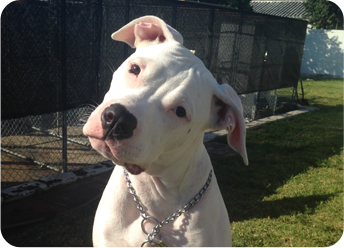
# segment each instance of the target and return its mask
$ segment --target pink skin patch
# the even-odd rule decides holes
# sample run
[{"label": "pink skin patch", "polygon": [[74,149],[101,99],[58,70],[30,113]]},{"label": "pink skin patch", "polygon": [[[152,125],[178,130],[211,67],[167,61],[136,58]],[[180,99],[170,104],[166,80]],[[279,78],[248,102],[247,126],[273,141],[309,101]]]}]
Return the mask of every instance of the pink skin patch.
[{"label": "pink skin patch", "polygon": [[223,121],[224,119],[225,121],[227,111],[226,108],[226,104],[220,100],[218,99],[215,104],[216,104],[216,105],[221,107],[218,112],[217,115],[218,113],[219,120]]},{"label": "pink skin patch", "polygon": [[135,26],[135,30],[137,38],[138,39],[141,41],[147,40],[152,41],[156,40],[158,37],[160,43],[164,42],[166,39],[164,35],[163,36],[163,32],[160,27],[154,24],[150,23],[140,22],[139,24]]},{"label": "pink skin patch", "polygon": [[124,163],[124,166],[129,173],[133,175],[139,175],[140,173],[144,171],[144,169],[143,169],[139,166],[135,164],[132,164]]}]

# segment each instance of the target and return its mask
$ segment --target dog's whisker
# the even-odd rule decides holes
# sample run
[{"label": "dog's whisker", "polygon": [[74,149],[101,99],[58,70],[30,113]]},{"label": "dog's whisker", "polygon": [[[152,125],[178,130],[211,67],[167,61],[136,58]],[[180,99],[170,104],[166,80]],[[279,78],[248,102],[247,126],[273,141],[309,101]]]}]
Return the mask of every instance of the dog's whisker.
[{"label": "dog's whisker", "polygon": [[83,108],[83,112],[80,117],[79,117],[77,126],[80,127],[84,125],[87,121],[92,112],[96,109],[99,104],[95,102],[95,101],[91,99],[94,103],[95,104],[85,104],[78,106],[81,108]]},{"label": "dog's whisker", "polygon": [[103,60],[107,66],[108,66],[112,73],[114,73],[116,69],[114,65],[115,64],[112,64],[111,60],[107,59],[103,59]]}]

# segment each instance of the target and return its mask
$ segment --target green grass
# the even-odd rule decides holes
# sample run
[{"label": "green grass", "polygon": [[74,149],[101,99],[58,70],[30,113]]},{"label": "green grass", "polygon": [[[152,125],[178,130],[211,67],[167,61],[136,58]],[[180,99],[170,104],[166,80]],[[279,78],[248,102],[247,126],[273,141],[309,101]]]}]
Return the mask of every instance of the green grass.
[{"label": "green grass", "polygon": [[[221,190],[224,196],[231,221],[233,246],[329,246],[335,244],[341,237],[343,233],[343,82],[333,80],[319,81],[304,82],[305,96],[312,106],[318,107],[320,111],[310,113],[285,121],[270,123],[255,131],[248,131],[247,136],[247,143],[250,165],[246,167],[242,163],[239,157],[213,162]],[[224,142],[223,138],[219,139]]]},{"label": "green grass", "polygon": [[[247,143],[250,166],[245,166],[239,156],[232,157],[213,161],[214,169],[231,219],[233,246],[329,246],[335,244],[343,234],[343,81],[333,80],[316,81],[304,82],[305,96],[312,106],[319,107],[319,111],[310,113],[288,120],[268,124],[259,129],[247,132]],[[29,228],[9,236],[10,243],[17,246],[91,246],[92,225],[95,212],[95,204],[58,216],[51,220],[37,224]],[[225,142],[225,137],[219,138],[219,142]],[[282,89],[279,94],[284,94]]]}]

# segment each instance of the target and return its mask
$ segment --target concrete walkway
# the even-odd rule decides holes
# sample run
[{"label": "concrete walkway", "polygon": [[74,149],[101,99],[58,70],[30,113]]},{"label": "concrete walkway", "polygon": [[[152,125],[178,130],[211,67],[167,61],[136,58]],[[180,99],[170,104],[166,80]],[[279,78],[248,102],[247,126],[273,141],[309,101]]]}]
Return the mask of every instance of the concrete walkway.
[{"label": "concrete walkway", "polygon": [[[60,174],[54,177],[50,177],[2,190],[1,223],[1,229],[3,233],[12,229],[15,230],[15,227],[21,227],[49,219],[57,215],[86,205],[99,200],[110,176],[114,166],[110,161],[95,165],[87,166],[77,171]],[[218,131],[207,133],[204,138],[205,145],[211,157],[216,158],[224,156],[228,156],[236,153],[227,146],[229,145],[212,142],[215,137],[223,135],[227,135],[227,131]],[[288,119],[298,115],[317,110],[316,108],[306,107],[301,106],[299,110],[289,112],[285,114],[269,117],[248,123],[246,124],[247,129],[256,129],[269,122]]]}]

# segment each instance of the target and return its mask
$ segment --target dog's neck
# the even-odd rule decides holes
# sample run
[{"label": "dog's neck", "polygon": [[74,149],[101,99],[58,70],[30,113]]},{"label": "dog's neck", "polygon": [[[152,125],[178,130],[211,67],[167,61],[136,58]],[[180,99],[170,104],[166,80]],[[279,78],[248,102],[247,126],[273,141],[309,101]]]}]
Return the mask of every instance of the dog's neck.
[{"label": "dog's neck", "polygon": [[153,181],[157,184],[157,189],[172,195],[175,196],[190,198],[202,188],[207,179],[209,173],[211,169],[211,165],[209,157],[205,149],[203,144],[192,151],[182,155],[171,163],[160,175],[151,177]]},{"label": "dog's neck", "polygon": [[[182,206],[188,203],[200,190],[204,185],[207,180],[209,173],[212,168],[209,156],[202,142],[201,144],[196,146],[193,152],[189,152],[178,157],[175,156],[166,160],[162,159],[158,159],[157,163],[164,161],[164,164],[154,164],[153,167],[160,166],[164,168],[158,175],[151,175],[145,172],[135,176],[130,176],[134,187],[139,197],[142,195],[150,195],[142,200],[144,205],[152,206],[156,205],[157,208],[152,207],[152,209],[166,209],[166,212],[156,213],[160,215],[172,214],[176,210],[176,206]],[[171,209],[162,207],[162,202],[172,207]],[[160,216],[165,218],[168,216]]]}]

